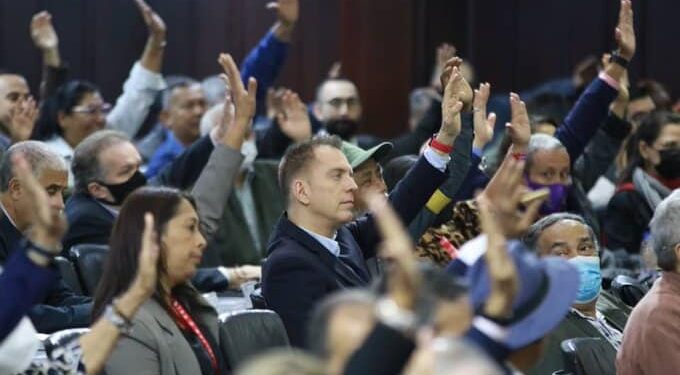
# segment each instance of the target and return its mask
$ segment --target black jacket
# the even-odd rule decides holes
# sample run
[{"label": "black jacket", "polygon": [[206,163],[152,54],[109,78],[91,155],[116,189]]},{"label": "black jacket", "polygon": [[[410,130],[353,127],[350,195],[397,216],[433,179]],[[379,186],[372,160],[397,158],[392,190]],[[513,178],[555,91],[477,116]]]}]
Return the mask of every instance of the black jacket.
[{"label": "black jacket", "polygon": [[[269,242],[268,257],[263,267],[263,294],[269,307],[278,313],[285,325],[292,345],[300,347],[304,344],[306,325],[312,310],[317,302],[334,291],[343,288],[366,286],[371,279],[365,260],[375,256],[380,238],[372,215],[366,215],[339,228],[336,239],[340,246],[340,257],[335,257],[314,238],[290,221],[284,213],[279,221]],[[433,167],[422,156],[390,195],[390,199],[403,222],[410,222],[420,210],[438,186],[445,180],[447,175]]]},{"label": "black jacket", "polygon": [[[91,298],[79,295],[69,288],[59,275],[44,300],[32,307],[28,314],[38,332],[45,333],[51,333],[63,329],[88,327],[91,321],[90,317],[92,305]],[[11,253],[24,250],[20,248],[23,236],[4,214],[0,221],[0,264],[4,264]]]},{"label": "black jacket", "polygon": [[624,249],[630,254],[638,254],[650,221],[653,215],[653,211],[640,193],[634,189],[632,183],[622,185],[609,202],[603,222],[604,242],[607,247],[612,250]]}]

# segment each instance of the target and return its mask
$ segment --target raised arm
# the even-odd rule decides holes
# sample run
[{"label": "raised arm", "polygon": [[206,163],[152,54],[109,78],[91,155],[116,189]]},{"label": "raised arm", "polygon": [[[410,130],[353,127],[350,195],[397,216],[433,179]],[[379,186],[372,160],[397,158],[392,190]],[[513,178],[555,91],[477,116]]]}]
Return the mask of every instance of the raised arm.
[{"label": "raised arm", "polygon": [[144,0],[134,0],[147,27],[148,33],[147,43],[139,61],[134,64],[123,87],[123,93],[118,98],[114,107],[107,117],[107,126],[125,133],[133,139],[143,123],[158,93],[165,88],[165,83],[161,74],[161,70],[166,42],[166,27],[161,17],[150,8]]},{"label": "raised arm", "polygon": [[[276,79],[285,61],[294,30],[299,17],[299,0],[278,0],[267,4],[267,8],[276,11],[277,15],[277,21],[271,29],[248,55],[244,60],[242,64],[241,75],[242,81],[246,84],[251,76],[256,79],[258,83],[257,98],[258,103],[263,104],[268,90]],[[264,108],[264,104],[258,107]]]},{"label": "raised arm", "polygon": [[41,51],[43,62],[43,69],[42,78],[40,86],[40,100],[43,101],[49,96],[55,93],[57,88],[66,81],[68,70],[62,63],[59,51],[59,41],[58,36],[52,24],[52,17],[50,13],[46,11],[41,11],[33,16],[30,26],[30,32],[34,45]]}]

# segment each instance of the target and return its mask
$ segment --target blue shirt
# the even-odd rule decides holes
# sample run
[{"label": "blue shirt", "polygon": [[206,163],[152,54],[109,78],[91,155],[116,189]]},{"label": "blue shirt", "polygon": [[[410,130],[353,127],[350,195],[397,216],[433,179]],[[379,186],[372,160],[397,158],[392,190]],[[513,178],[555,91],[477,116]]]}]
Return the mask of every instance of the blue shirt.
[{"label": "blue shirt", "polygon": [[181,144],[170,130],[164,129],[166,136],[165,140],[157,149],[150,159],[148,165],[145,175],[149,179],[155,176],[168,164],[178,157],[187,148]]}]

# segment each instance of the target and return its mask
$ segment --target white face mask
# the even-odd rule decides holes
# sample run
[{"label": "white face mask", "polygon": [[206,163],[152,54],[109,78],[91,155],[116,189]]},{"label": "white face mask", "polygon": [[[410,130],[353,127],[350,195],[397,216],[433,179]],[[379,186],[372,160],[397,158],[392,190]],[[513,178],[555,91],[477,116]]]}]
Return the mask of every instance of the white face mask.
[{"label": "white face mask", "polygon": [[241,149],[241,153],[244,155],[244,159],[241,165],[241,171],[249,170],[252,166],[258,154],[258,151],[256,146],[256,142],[253,140],[247,140],[243,142]]},{"label": "white face mask", "polygon": [[36,330],[28,318],[24,317],[15,328],[0,344],[0,374],[13,374],[20,373],[27,369],[31,363],[39,347],[39,341]]}]

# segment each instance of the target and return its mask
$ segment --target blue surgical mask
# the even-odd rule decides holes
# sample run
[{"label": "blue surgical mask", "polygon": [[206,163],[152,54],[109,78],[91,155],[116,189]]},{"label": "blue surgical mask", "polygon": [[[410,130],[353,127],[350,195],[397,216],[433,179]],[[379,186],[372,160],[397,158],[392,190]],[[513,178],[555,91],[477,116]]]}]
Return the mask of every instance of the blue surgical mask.
[{"label": "blue surgical mask", "polygon": [[585,304],[594,301],[600,294],[602,278],[600,268],[600,260],[598,256],[577,256],[568,260],[578,269],[580,279],[579,288],[576,300],[574,302],[577,304]]}]

